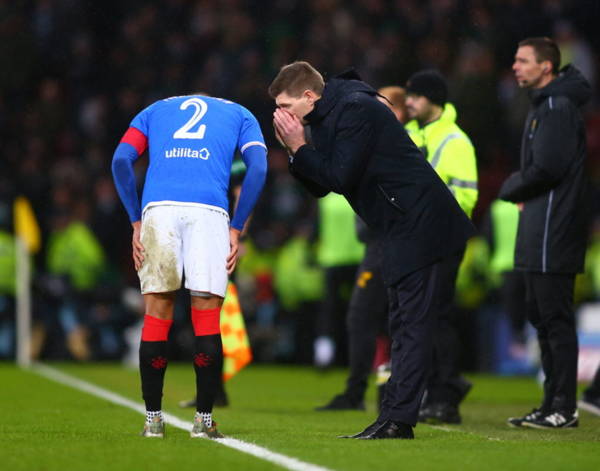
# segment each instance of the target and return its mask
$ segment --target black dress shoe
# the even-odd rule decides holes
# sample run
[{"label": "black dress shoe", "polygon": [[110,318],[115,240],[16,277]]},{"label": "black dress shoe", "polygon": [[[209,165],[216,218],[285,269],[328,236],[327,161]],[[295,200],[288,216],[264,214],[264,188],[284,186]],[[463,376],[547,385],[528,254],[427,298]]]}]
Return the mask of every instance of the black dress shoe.
[{"label": "black dress shoe", "polygon": [[412,426],[402,423],[398,423],[390,421],[387,421],[380,424],[370,433],[357,438],[362,440],[385,439],[414,439],[414,436]]},{"label": "black dress shoe", "polygon": [[356,434],[352,435],[346,435],[338,436],[338,438],[352,438],[357,439],[362,438],[374,432],[382,423],[377,421],[368,426],[362,431]]}]

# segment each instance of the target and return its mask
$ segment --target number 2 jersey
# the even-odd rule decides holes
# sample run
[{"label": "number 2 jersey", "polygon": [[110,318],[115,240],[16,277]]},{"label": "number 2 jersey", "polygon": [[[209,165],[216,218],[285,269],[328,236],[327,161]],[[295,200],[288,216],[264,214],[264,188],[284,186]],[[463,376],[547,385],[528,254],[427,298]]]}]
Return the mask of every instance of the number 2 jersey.
[{"label": "number 2 jersey", "polygon": [[[264,183],[266,172],[266,148],[259,124],[254,116],[243,106],[223,99],[197,95],[167,98],[154,103],[135,116],[115,152],[113,159],[113,175],[117,189],[132,222],[140,220],[142,211],[147,205],[162,204],[192,203],[217,207],[227,212],[229,207],[228,190],[234,153],[239,150],[247,168],[237,209],[231,226],[241,230],[257,199]],[[137,196],[132,163],[149,148],[149,165],[146,176],[141,205]]]}]

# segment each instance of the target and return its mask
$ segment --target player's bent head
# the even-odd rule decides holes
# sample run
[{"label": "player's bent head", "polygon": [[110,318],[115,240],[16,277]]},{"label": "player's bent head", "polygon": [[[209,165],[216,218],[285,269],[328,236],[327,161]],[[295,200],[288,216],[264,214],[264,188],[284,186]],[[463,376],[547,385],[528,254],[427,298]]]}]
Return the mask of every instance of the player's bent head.
[{"label": "player's bent head", "polygon": [[551,73],[554,75],[558,74],[560,68],[561,58],[560,50],[555,41],[547,37],[534,37],[532,38],[528,38],[523,40],[518,43],[518,47],[521,48],[527,46],[532,47],[536,61],[539,65],[547,61],[551,67]]},{"label": "player's bent head", "polygon": [[268,91],[270,96],[275,100],[280,94],[284,93],[294,98],[298,98],[307,90],[311,91],[321,97],[324,87],[324,80],[321,74],[310,64],[304,61],[297,61],[290,64],[283,66],[269,87]]}]

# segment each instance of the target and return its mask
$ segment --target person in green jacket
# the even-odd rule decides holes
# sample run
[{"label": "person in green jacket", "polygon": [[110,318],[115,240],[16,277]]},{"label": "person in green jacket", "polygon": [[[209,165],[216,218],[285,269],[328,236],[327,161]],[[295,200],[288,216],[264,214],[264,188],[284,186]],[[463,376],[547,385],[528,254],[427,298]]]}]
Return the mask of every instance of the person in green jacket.
[{"label": "person in green jacket", "polygon": [[498,199],[492,202],[489,211],[489,222],[486,230],[491,250],[491,257],[489,266],[491,281],[493,285],[498,291],[500,302],[510,320],[513,337],[515,341],[514,349],[522,350],[526,341],[526,325],[525,280],[522,272],[514,270],[514,257],[519,217],[519,210],[516,204]]},{"label": "person in green jacket", "polygon": [[358,266],[364,255],[364,244],[359,241],[356,233],[354,211],[343,196],[332,192],[319,200],[319,239],[317,251],[317,259],[324,272],[325,288],[320,310],[317,316],[315,329],[317,334],[314,343],[314,364],[319,368],[324,368],[329,366],[334,362],[337,349],[341,348],[340,343],[346,342],[346,334],[344,326],[345,316],[351,292],[355,279]]},{"label": "person in green jacket", "polygon": [[14,353],[15,344],[14,340],[15,320],[14,312],[15,308],[16,278],[16,261],[15,238],[11,231],[11,215],[10,205],[7,200],[0,200],[0,359],[10,358]]},{"label": "person in green jacket", "polygon": [[[61,280],[65,290],[61,297],[58,309],[58,316],[66,335],[67,348],[74,358],[80,361],[90,360],[92,353],[88,340],[91,334],[89,325],[91,300],[95,289],[99,286],[107,269],[106,256],[102,247],[97,239],[83,219],[75,215],[75,211],[68,211],[63,210],[55,213],[52,217],[52,230],[46,246],[46,271],[48,275],[56,280]],[[87,207],[87,203],[79,202],[80,206]]]},{"label": "person in green jacket", "polygon": [[[407,82],[406,88],[407,92],[406,105],[409,118],[406,128],[409,135],[442,180],[448,187],[465,213],[471,216],[478,197],[476,157],[474,148],[469,138],[456,123],[457,114],[453,105],[447,101],[448,91],[446,80],[439,72],[432,70],[425,70],[413,74]],[[455,285],[460,260],[457,261],[451,281],[443,290],[444,294],[440,298],[439,318],[435,337],[433,361],[426,387],[427,391],[419,415],[419,421],[434,423],[461,423],[459,405],[471,388],[471,384],[460,375],[458,366],[460,349],[458,336],[452,320]]]}]

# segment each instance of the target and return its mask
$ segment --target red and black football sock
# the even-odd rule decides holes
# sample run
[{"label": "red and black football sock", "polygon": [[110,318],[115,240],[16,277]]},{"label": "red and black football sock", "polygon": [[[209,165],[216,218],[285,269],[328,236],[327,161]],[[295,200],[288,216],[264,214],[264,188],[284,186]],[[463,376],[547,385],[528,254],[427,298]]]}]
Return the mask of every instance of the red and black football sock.
[{"label": "red and black football sock", "polygon": [[217,392],[220,386],[220,379],[222,374],[223,358],[223,353],[220,329],[220,308],[201,310],[192,308],[192,322],[195,334],[194,351],[194,366],[196,377],[197,411],[201,413],[211,413]]},{"label": "red and black football sock", "polygon": [[147,411],[160,411],[162,396],[165,371],[168,363],[167,354],[167,342],[170,328],[173,322],[172,320],[165,320],[147,315],[144,318],[144,323],[139,353],[140,365],[140,372],[142,388],[142,393],[145,403]]}]

